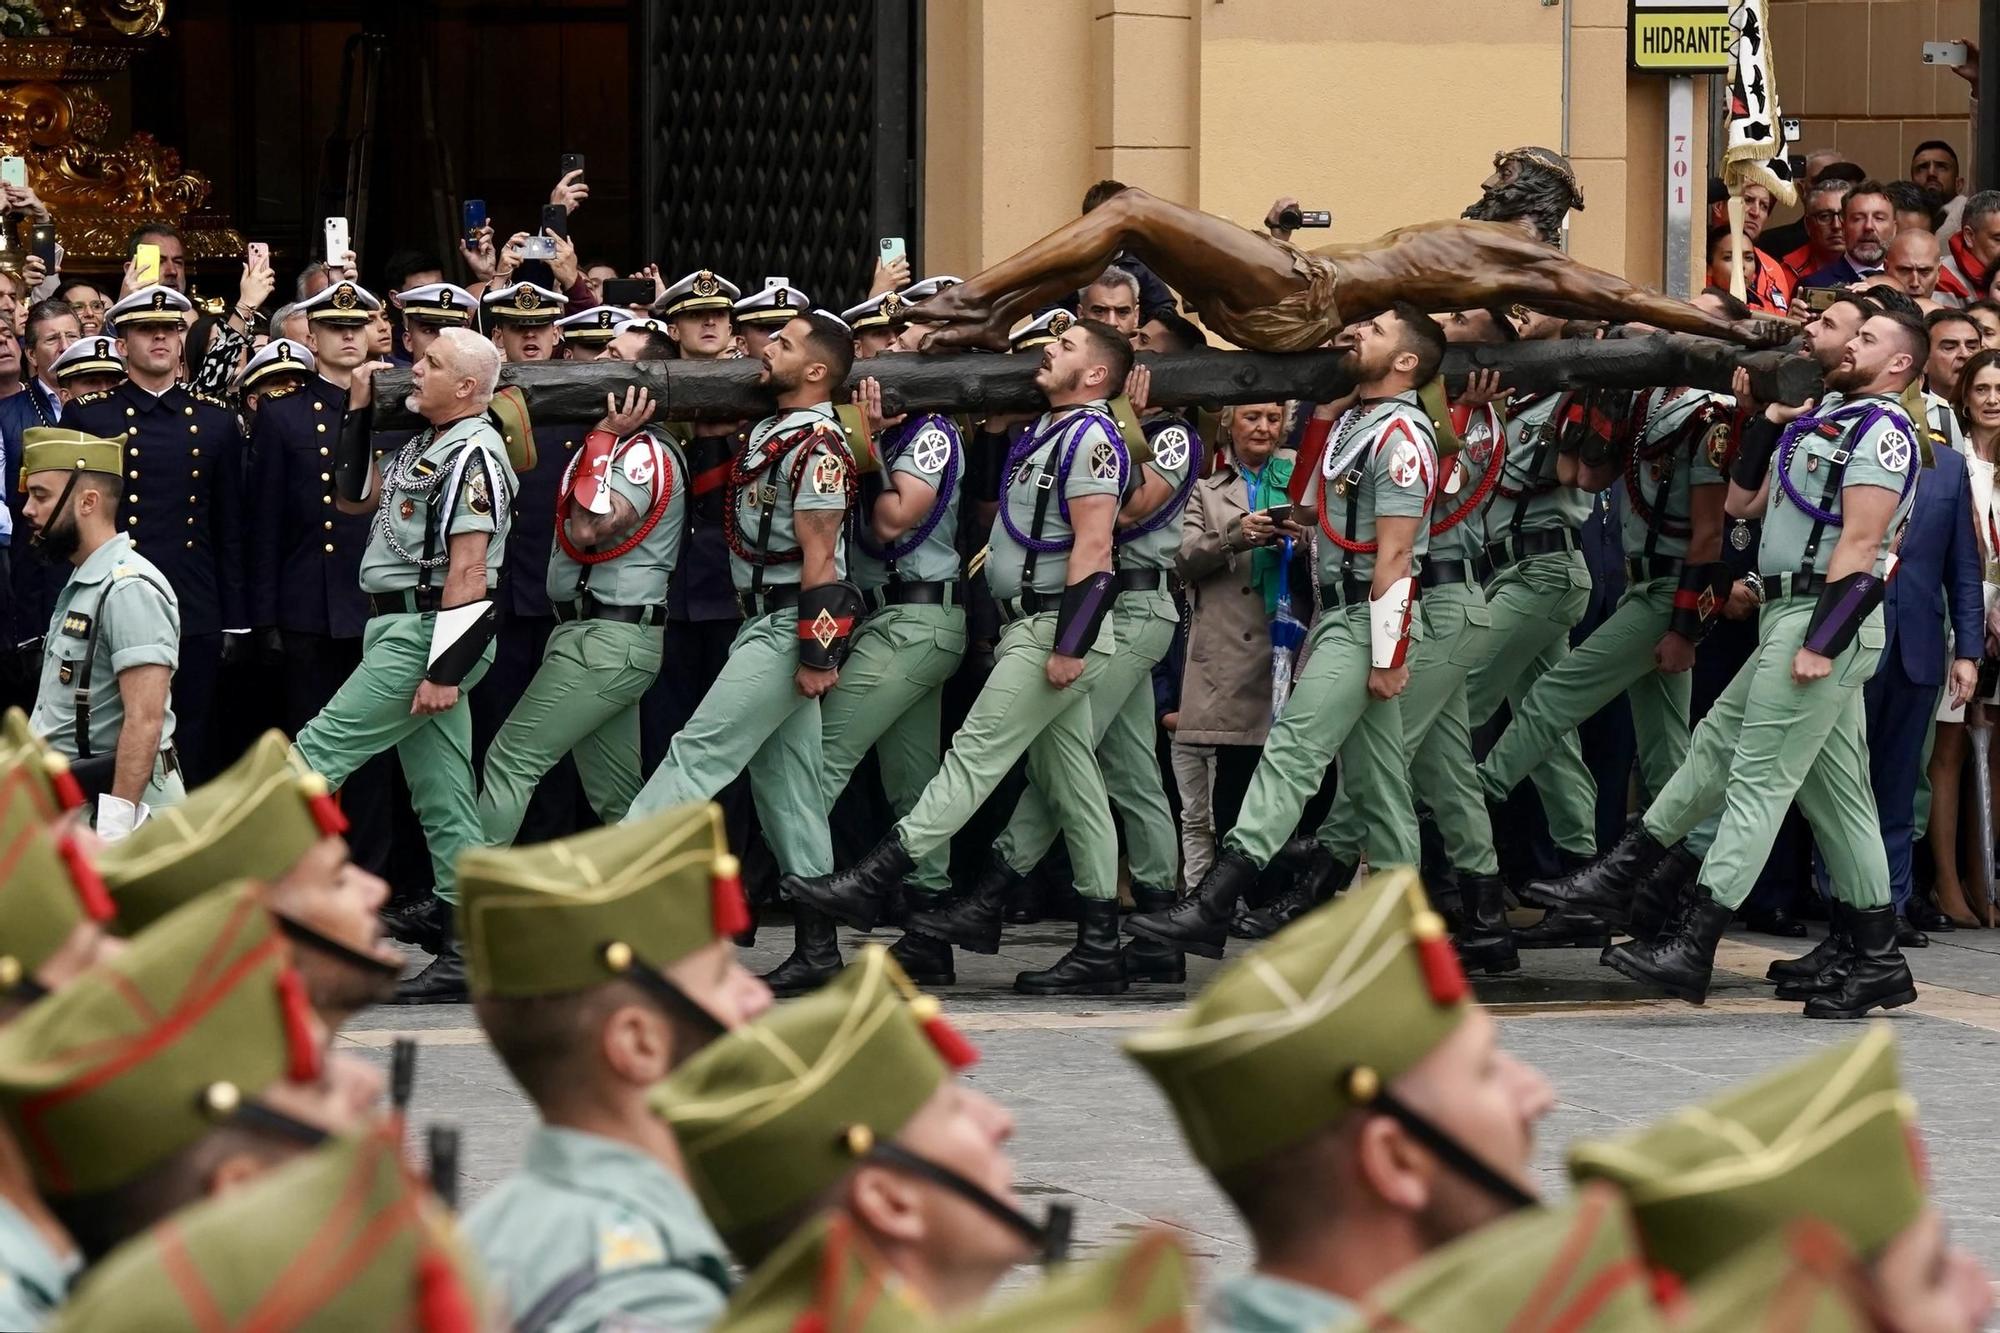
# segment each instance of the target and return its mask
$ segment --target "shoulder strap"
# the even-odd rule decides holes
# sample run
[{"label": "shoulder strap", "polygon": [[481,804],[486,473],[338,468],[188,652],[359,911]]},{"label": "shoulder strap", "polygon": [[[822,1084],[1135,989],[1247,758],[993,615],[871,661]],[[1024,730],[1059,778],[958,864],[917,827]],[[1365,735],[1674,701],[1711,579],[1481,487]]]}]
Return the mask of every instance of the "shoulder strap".
[{"label": "shoulder strap", "polygon": [[[109,595],[115,586],[115,575],[105,582],[95,605],[95,612],[87,636],[81,665],[73,687],[74,736],[80,760],[90,758],[93,754],[89,736],[92,698],[91,681],[98,638],[108,613]],[[152,586],[164,599],[171,600],[171,596],[161,584],[150,576],[141,572],[131,575]]]}]

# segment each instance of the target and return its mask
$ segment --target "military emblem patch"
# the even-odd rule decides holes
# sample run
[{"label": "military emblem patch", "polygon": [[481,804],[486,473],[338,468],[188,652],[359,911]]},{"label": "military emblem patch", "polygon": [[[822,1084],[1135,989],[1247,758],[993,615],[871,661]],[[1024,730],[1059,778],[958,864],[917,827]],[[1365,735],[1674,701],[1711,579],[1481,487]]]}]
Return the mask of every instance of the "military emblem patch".
[{"label": "military emblem patch", "polygon": [[655,476],[655,466],[650,450],[640,446],[635,446],[628,449],[622,461],[622,469],[628,481],[637,486],[648,486]]},{"label": "military emblem patch", "polygon": [[951,449],[949,436],[937,426],[930,426],[923,429],[912,443],[910,451],[912,462],[919,471],[927,475],[936,475],[943,471],[950,457]]},{"label": "military emblem patch", "polygon": [[466,503],[471,512],[482,516],[492,514],[492,499],[484,470],[472,473],[466,484]]},{"label": "military emblem patch", "polygon": [[406,521],[413,519],[416,513],[416,505],[413,499],[405,498],[399,506],[399,516]]},{"label": "military emblem patch", "polygon": [[892,319],[896,318],[905,308],[905,304],[901,297],[895,292],[889,292],[882,297],[879,304],[879,310],[881,314]]},{"label": "military emblem patch", "polygon": [[1392,483],[1398,487],[1408,487],[1418,482],[1423,474],[1422,457],[1418,446],[1410,439],[1402,439],[1397,445],[1388,463],[1388,474]]},{"label": "military emblem patch", "polygon": [[1743,521],[1737,521],[1732,523],[1729,534],[1730,546],[1739,551],[1747,550],[1750,544],[1751,535],[1749,523]]},{"label": "military emblem patch", "polygon": [[1727,460],[1731,445],[1731,434],[1728,424],[1715,426],[1708,438],[1707,459],[1713,467],[1721,468]]},{"label": "military emblem patch", "polygon": [[716,295],[720,290],[719,282],[711,272],[704,270],[697,275],[692,288],[693,294],[699,297],[711,297]]},{"label": "military emblem patch", "polygon": [[1492,456],[1495,440],[1487,417],[1482,413],[1469,428],[1463,438],[1464,451],[1471,461],[1483,470]]},{"label": "military emblem patch", "polygon": [[814,493],[822,495],[838,494],[843,490],[846,472],[844,464],[840,458],[831,454],[824,454],[815,462],[812,473],[812,482]]},{"label": "military emblem patch", "polygon": [[623,1219],[600,1225],[597,1238],[597,1272],[603,1274],[663,1262],[666,1256],[658,1234],[650,1227],[631,1219]]},{"label": "military emblem patch", "polygon": [[1164,428],[1153,439],[1154,463],[1163,470],[1177,471],[1186,466],[1191,450],[1191,437],[1186,428],[1178,425]]},{"label": "military emblem patch", "polygon": [[1093,445],[1089,463],[1090,474],[1094,479],[1116,481],[1119,476],[1119,458],[1116,450],[1109,440],[1100,440]]},{"label": "military emblem patch", "polygon": [[331,303],[334,308],[345,311],[354,309],[358,304],[358,298],[354,288],[351,284],[342,282],[336,289],[331,299]]},{"label": "military emblem patch", "polygon": [[824,607],[817,614],[810,626],[813,639],[826,651],[839,636],[839,626],[837,621]]},{"label": "military emblem patch", "polygon": [[1883,467],[1892,472],[1904,472],[1909,468],[1913,452],[1910,438],[1897,429],[1888,429],[1878,438],[1877,459]]},{"label": "military emblem patch", "polygon": [[70,612],[65,614],[62,625],[62,633],[66,636],[81,638],[88,638],[92,621],[91,617],[78,613]]}]

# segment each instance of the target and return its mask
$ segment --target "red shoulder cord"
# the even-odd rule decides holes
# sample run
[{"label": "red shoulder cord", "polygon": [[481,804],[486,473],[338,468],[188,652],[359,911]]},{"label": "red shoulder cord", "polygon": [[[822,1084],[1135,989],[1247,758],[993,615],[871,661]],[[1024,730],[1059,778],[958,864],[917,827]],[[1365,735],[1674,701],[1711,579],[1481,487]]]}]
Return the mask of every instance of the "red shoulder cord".
[{"label": "red shoulder cord", "polygon": [[[558,497],[556,507],[556,535],[559,546],[568,557],[579,564],[589,566],[608,562],[629,553],[648,537],[663,516],[674,491],[674,482],[671,455],[664,446],[660,446],[661,474],[655,486],[655,500],[645,519],[628,538],[611,548],[601,552],[589,552],[577,547],[567,534],[566,524],[573,496],[573,485],[565,487]],[[615,467],[618,459],[614,456],[608,466]]]},{"label": "red shoulder cord", "polygon": [[[759,465],[750,468],[741,456],[732,463],[731,480],[732,492],[723,507],[725,541],[732,553],[749,564],[759,567],[795,563],[803,558],[803,547],[797,547],[778,552],[763,552],[752,549],[744,541],[740,531],[736,490],[758,479],[781,458],[811,435],[823,436],[828,448],[845,464],[843,490],[848,512],[854,512],[858,499],[858,481],[855,464],[839,431],[816,423],[787,435],[777,448],[767,449],[767,455]],[[812,456],[812,450],[803,453],[787,478],[795,498],[806,466]]]},{"label": "red shoulder cord", "polygon": [[[1325,494],[1327,479],[1322,473],[1320,487],[1319,523],[1322,532],[1338,548],[1355,554],[1375,554],[1379,549],[1379,541],[1352,542],[1333,530]],[[1391,432],[1399,429],[1412,444],[1416,444],[1415,438],[1403,418],[1397,416],[1384,430],[1381,437],[1367,449],[1371,460],[1378,454]],[[1430,507],[1431,492],[1427,488],[1424,508]]]},{"label": "red shoulder cord", "polygon": [[[1470,496],[1455,510],[1430,528],[1430,535],[1436,537],[1459,525],[1473,512],[1484,504],[1497,483],[1506,459],[1506,437],[1503,423],[1493,433],[1493,451],[1481,480]],[[1433,496],[1433,503],[1441,497],[1446,475],[1441,465],[1437,490]],[[1453,468],[1459,467],[1458,461],[1454,457]],[[1463,424],[1455,423],[1462,430]]]},{"label": "red shoulder cord", "polygon": [[[1712,400],[1693,409],[1686,420],[1671,434],[1668,442],[1647,458],[1655,458],[1678,453],[1684,440],[1694,440],[1694,448],[1702,447],[1698,441],[1718,424],[1724,411]],[[1633,443],[1628,451],[1624,473],[1628,501],[1636,517],[1650,528],[1654,526],[1655,513],[1644,497],[1638,470],[1642,455],[1644,425],[1634,427]],[[1692,532],[1691,521],[1675,520],[1666,515],[1660,515],[1659,529],[1669,537],[1684,537]],[[1635,403],[1634,415],[1638,416],[1638,405],[1644,402],[1643,394]],[[1690,450],[1689,467],[1694,461]]]}]

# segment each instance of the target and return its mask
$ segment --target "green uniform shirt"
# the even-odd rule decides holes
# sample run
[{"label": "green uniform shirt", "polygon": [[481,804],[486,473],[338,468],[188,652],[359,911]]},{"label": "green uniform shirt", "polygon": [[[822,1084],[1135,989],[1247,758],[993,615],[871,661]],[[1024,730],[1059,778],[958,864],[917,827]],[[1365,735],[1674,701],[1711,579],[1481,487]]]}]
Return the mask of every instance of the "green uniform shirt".
[{"label": "green uniform shirt", "polygon": [[[1498,412],[1489,404],[1474,408],[1460,434],[1463,447],[1450,458],[1440,461],[1445,476],[1431,514],[1431,528],[1448,519],[1478,494],[1494,461],[1503,455],[1507,434]],[[1428,534],[1428,556],[1433,561],[1471,561],[1482,555],[1486,539],[1484,502],[1446,530]],[[1487,502],[1491,500],[1493,489],[1488,487]]]},{"label": "green uniform shirt", "polygon": [[[826,428],[785,449],[784,455],[764,468],[751,483],[735,487],[734,499],[739,540],[751,550],[782,551],[798,548],[794,511],[844,511],[847,505],[848,464],[843,455],[843,436],[831,403],[783,411],[758,423],[750,434],[744,467],[755,467],[779,439],[817,424]],[[799,585],[802,561],[792,560],[763,567],[761,583],[765,587]],[[734,586],[741,592],[752,592],[756,568],[732,551],[730,563]],[[835,575],[845,578],[847,569],[845,541],[835,542]]]},{"label": "green uniform shirt", "polygon": [[1122,569],[1172,569],[1181,539],[1181,517],[1191,491],[1183,491],[1184,483],[1198,460],[1194,432],[1182,418],[1168,415],[1163,424],[1145,423],[1153,457],[1144,467],[1171,487],[1169,500],[1134,526],[1158,525],[1119,546],[1117,564]]},{"label": "green uniform shirt", "polygon": [[39,1230],[12,1205],[0,1199],[0,1329],[28,1332],[42,1328],[65,1298],[69,1282],[80,1267],[80,1259],[74,1254],[64,1260],[49,1249]]},{"label": "green uniform shirt", "polygon": [[393,458],[383,457],[380,500],[360,566],[360,585],[368,593],[403,591],[442,584],[448,564],[448,537],[479,532],[491,534],[485,558],[489,591],[498,584],[504,562],[512,501],[518,485],[501,436],[484,415],[455,421],[441,431],[430,427],[413,436]]},{"label": "green uniform shirt", "polygon": [[1632,453],[1624,459],[1627,500],[1621,527],[1624,554],[1635,559],[1649,556],[1686,557],[1688,546],[1692,488],[1725,483],[1707,431],[1691,431],[1671,446],[1663,444],[1690,425],[1690,419],[1700,408],[1712,403],[1731,404],[1727,396],[1690,389],[1658,388],[1643,394],[1638,405],[1641,425]]},{"label": "green uniform shirt", "polygon": [[1557,528],[1578,528],[1590,513],[1590,493],[1558,484],[1553,416],[1564,395],[1551,393],[1529,400],[1513,399],[1507,424],[1508,444],[1503,472],[1486,511],[1486,538],[1495,543],[1514,533],[1517,514],[1520,532]]},{"label": "green uniform shirt", "polygon": [[[884,469],[891,476],[911,476],[938,491],[937,525],[910,552],[894,555],[894,569],[903,582],[941,582],[957,579],[960,567],[957,545],[959,495],[964,471],[964,451],[958,428],[948,417],[933,414],[917,417],[885,433],[879,442]],[[915,537],[929,513],[919,518],[917,526],[884,547],[869,533],[855,545],[852,563],[853,581],[863,589],[874,589],[889,583],[890,557]]]},{"label": "green uniform shirt", "polygon": [[703,1329],[720,1318],[731,1288],[725,1247],[687,1187],[650,1156],[599,1135],[540,1125],[530,1135],[522,1168],[467,1212],[462,1228],[494,1281],[505,1285],[509,1311],[519,1333],[585,1333],[605,1325],[633,1331]]},{"label": "green uniform shirt", "polygon": [[[619,442],[606,473],[610,491],[629,503],[638,517],[633,525],[597,546],[605,550],[616,549],[648,522],[663,495],[666,501],[645,537],[632,550],[608,560],[584,566],[569,555],[559,534],[549,559],[546,587],[552,603],[575,602],[585,586],[597,601],[619,607],[664,604],[681,548],[690,480],[683,457],[669,435],[641,431]],[[571,495],[579,456],[571,459],[558,493]],[[572,545],[589,550],[571,535]]]},{"label": "green uniform shirt", "polygon": [[1353,1304],[1327,1291],[1251,1271],[1219,1283],[1208,1301],[1206,1326],[1210,1333],[1315,1333],[1334,1328],[1356,1312]]},{"label": "green uniform shirt", "polygon": [[[1807,568],[1805,548],[1816,522],[1789,497],[1774,471],[1782,467],[1793,488],[1812,506],[1838,514],[1843,510],[1840,492],[1827,496],[1828,479],[1841,452],[1848,454],[1839,490],[1857,486],[1882,487],[1902,496],[1881,544],[1873,572],[1884,573],[1883,559],[1908,515],[1914,496],[1914,485],[1905,493],[1905,481],[1920,461],[1910,425],[1896,398],[1875,394],[1847,400],[1832,394],[1813,416],[1824,421],[1838,410],[1837,435],[1809,429],[1798,437],[1788,456],[1783,448],[1773,460],[1774,473],[1770,486],[1757,567],[1764,574],[1794,572]],[[1823,529],[1809,569],[1824,575],[1839,539],[1839,530],[1829,525]],[[1862,405],[1891,409],[1860,432],[1858,428],[1869,413],[1855,409]]]},{"label": "green uniform shirt", "polygon": [[[1345,550],[1329,533],[1348,543],[1374,544],[1377,516],[1425,519],[1431,491],[1437,477],[1438,463],[1430,420],[1414,391],[1359,404],[1348,410],[1334,426],[1321,461],[1318,487],[1321,529],[1317,535],[1317,577],[1322,584],[1346,576],[1368,584],[1374,573],[1374,552]],[[1420,520],[1411,555],[1421,557],[1428,550],[1428,523]]]},{"label": "green uniform shirt", "polygon": [[[1035,591],[1060,594],[1067,585],[1067,546],[1075,535],[1063,511],[1063,500],[1121,494],[1128,461],[1103,400],[1054,410],[1037,419],[1026,438],[1034,442],[1003,480],[1001,519],[994,523],[985,570],[993,597],[1007,600],[1021,595],[1026,552],[1014,530],[1031,539],[1036,536],[1034,517],[1042,474],[1053,469],[1053,480],[1040,531],[1040,540],[1063,544],[1064,549],[1039,554],[1034,575]],[[1091,414],[1087,422],[1076,419],[1087,410]]]},{"label": "green uniform shirt", "polygon": [[[117,673],[146,664],[177,668],[180,627],[179,602],[167,580],[155,566],[134,551],[129,536],[119,532],[78,565],[57,597],[45,642],[44,658],[31,728],[65,756],[78,758],[74,691],[81,682],[83,660],[96,632],[89,676],[91,699],[89,737],[92,754],[114,753],[125,716]],[[175,722],[170,700],[163,721],[159,746],[164,750],[174,736]]]}]

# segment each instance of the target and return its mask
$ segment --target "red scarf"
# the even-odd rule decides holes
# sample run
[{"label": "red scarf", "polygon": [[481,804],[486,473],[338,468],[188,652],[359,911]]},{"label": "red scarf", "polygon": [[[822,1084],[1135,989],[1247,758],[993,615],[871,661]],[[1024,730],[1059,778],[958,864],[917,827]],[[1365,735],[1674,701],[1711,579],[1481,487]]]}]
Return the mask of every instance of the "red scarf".
[{"label": "red scarf", "polygon": [[[1983,298],[1992,277],[1990,269],[1981,265],[1973,254],[1965,232],[1961,230],[1950,237],[1948,243],[1949,251],[1958,268],[1957,273],[1949,266],[1941,268],[1938,288],[1969,302]],[[1957,275],[1962,272],[1964,276],[1963,283]]]}]

